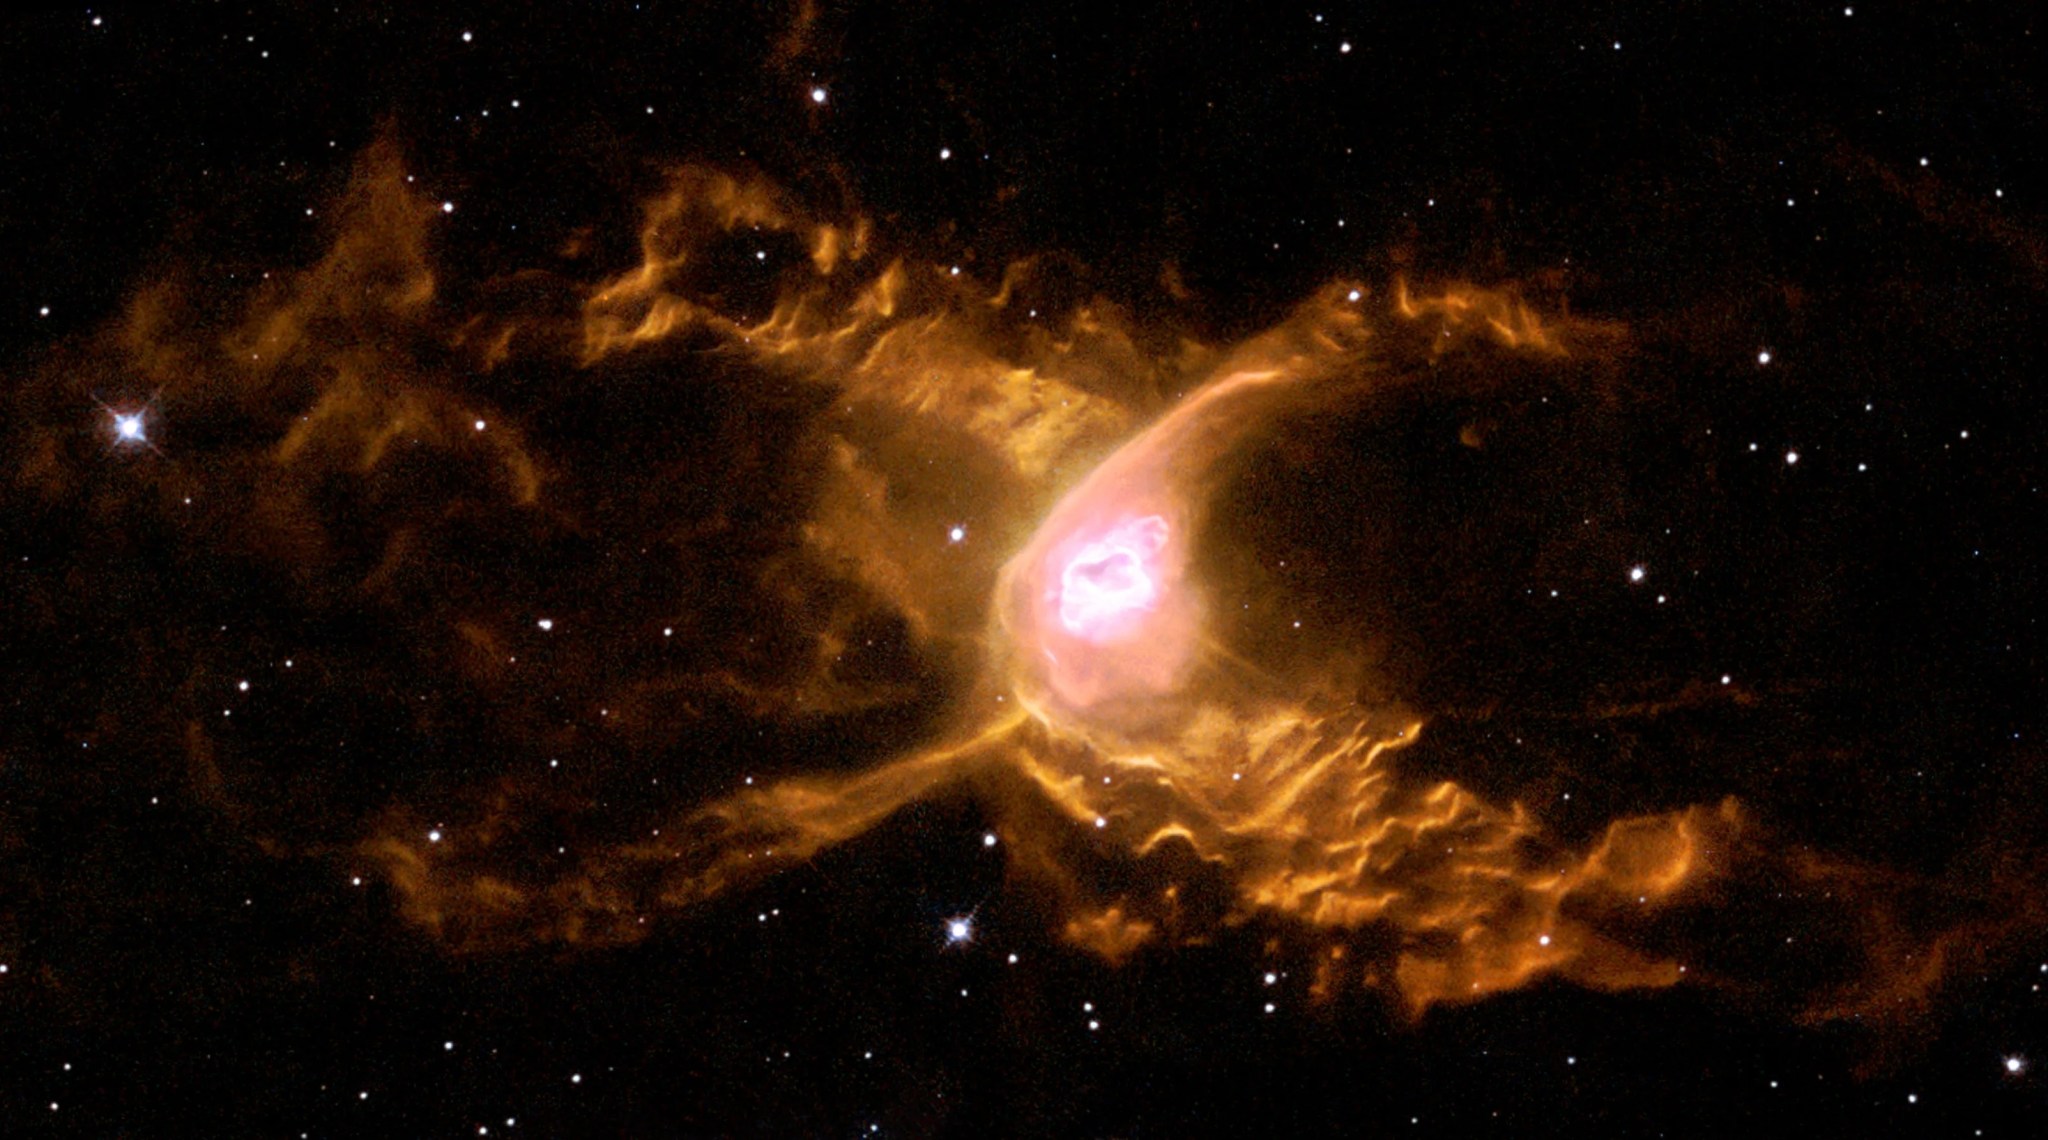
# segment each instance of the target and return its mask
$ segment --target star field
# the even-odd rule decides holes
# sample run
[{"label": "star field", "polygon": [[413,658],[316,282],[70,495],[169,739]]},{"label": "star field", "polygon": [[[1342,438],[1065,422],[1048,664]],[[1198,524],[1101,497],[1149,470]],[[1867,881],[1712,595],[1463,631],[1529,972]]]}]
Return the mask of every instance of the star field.
[{"label": "star field", "polygon": [[497,1136],[625,1135],[2034,1135],[2048,1016],[2043,479],[2041,46],[2034,12],[2007,6],[920,6],[640,2],[578,8],[231,5],[63,9],[12,16],[0,52],[0,1057],[0,1133],[11,1135]]}]

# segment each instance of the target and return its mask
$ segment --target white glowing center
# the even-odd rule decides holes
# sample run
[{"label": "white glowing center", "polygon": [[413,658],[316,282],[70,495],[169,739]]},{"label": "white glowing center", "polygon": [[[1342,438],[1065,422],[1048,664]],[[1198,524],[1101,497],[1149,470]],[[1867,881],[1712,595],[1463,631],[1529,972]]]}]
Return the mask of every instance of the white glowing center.
[{"label": "white glowing center", "polygon": [[146,439],[143,418],[139,412],[128,414],[115,414],[114,419],[115,432],[118,438],[124,441],[140,442]]},{"label": "white glowing center", "polygon": [[1167,521],[1156,515],[1122,521],[1101,538],[1082,547],[1067,563],[1060,575],[1059,618],[1067,632],[1097,640],[1123,631],[1132,615],[1153,610],[1159,598],[1154,568],[1157,556],[1168,541]]}]

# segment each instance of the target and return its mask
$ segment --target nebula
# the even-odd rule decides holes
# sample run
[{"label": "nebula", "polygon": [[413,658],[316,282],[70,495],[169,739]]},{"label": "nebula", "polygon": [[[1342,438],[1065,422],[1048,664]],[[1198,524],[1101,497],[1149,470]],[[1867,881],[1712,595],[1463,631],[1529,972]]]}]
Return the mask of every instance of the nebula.
[{"label": "nebula", "polygon": [[[855,838],[940,788],[970,788],[1005,834],[1019,888],[1060,900],[1068,940],[1119,961],[1151,943],[1204,938],[1221,925],[1279,918],[1344,939],[1386,929],[1394,939],[1349,961],[1339,946],[1325,988],[1376,984],[1412,1008],[1482,996],[1553,972],[1605,987],[1672,983],[1684,965],[1629,949],[1597,928],[1602,910],[1670,899],[1698,875],[1707,844],[1737,826],[1733,805],[1618,821],[1586,856],[1554,849],[1522,808],[1497,808],[1453,783],[1404,777],[1395,759],[1422,736],[1424,720],[1395,703],[1289,690],[1217,623],[1217,599],[1238,587],[1211,572],[1231,560],[1230,536],[1212,532],[1213,499],[1237,477],[1238,460],[1303,417],[1367,404],[1415,383],[1450,352],[1557,359],[1576,325],[1548,326],[1510,292],[1455,287],[1432,297],[1338,281],[1267,332],[1189,357],[1170,407],[1080,473],[1032,524],[983,594],[988,633],[980,639],[911,567],[929,540],[907,538],[896,511],[873,512],[913,475],[882,463],[856,506],[830,507],[807,532],[937,642],[958,634],[982,659],[967,663],[989,718],[963,715],[941,741],[849,776],[801,775],[746,788],[662,829],[666,837],[588,860],[573,886],[536,894],[486,874],[465,886],[457,848],[384,838],[371,847],[406,887],[415,916],[444,930],[455,911],[466,942],[539,919],[543,936],[598,943],[642,938],[647,909],[693,905]],[[1125,383],[1080,380],[1103,360],[1075,345],[1105,324],[1090,312],[1027,361],[997,356],[980,314],[1000,313],[1027,278],[1011,277],[990,299],[944,275],[945,291],[913,300],[920,273],[899,260],[847,298],[834,300],[843,255],[870,242],[862,223],[804,223],[764,190],[693,172],[650,211],[642,266],[592,292],[583,337],[585,366],[707,332],[742,352],[837,387],[857,423],[862,401],[907,409],[916,423],[965,432],[1005,468],[1025,502],[1129,414]],[[693,298],[681,279],[717,234],[767,225],[806,235],[817,283],[785,296],[768,319],[746,326]],[[1134,859],[1144,886],[1106,889],[1065,856],[1070,828]],[[888,449],[847,435],[837,443],[853,476]],[[480,889],[503,915],[480,924],[464,894]],[[1196,883],[1175,867],[1219,868],[1222,880]]]},{"label": "nebula", "polygon": [[[1473,450],[1527,388],[1597,400],[1624,386],[1630,334],[1612,324],[1540,311],[1512,285],[1330,282],[1261,332],[1227,339],[1147,325],[1108,299],[1053,301],[1056,261],[1022,261],[990,281],[895,250],[863,217],[818,218],[772,185],[704,168],[681,169],[643,214],[637,265],[605,272],[575,260],[444,294],[431,238],[442,211],[412,188],[394,147],[366,154],[327,257],[252,294],[232,321],[195,322],[172,286],[144,290],[104,352],[165,395],[149,423],[114,420],[116,438],[144,443],[177,408],[217,408],[250,442],[221,461],[235,487],[201,489],[221,535],[326,606],[343,596],[405,615],[411,653],[467,684],[524,765],[391,796],[319,853],[393,885],[402,915],[455,950],[617,945],[885,826],[903,808],[942,795],[969,797],[1001,838],[1014,891],[1045,903],[1060,939],[1114,961],[1256,925],[1310,949],[1319,994],[1372,989],[1411,1013],[1556,978],[1602,989],[1748,981],[1688,932],[1749,882],[1797,881],[1842,908],[1856,970],[1793,1001],[1841,1017],[1939,984],[1922,951],[1954,940],[1896,917],[1912,889],[1775,839],[1732,794],[1617,811],[1566,839],[1503,778],[1478,791],[1437,729],[1494,715],[1422,697],[1384,645],[1431,646],[1373,564],[1342,566],[1340,599],[1277,586],[1277,563],[1230,504],[1271,456],[1307,463],[1309,426],[1389,422],[1405,406],[1480,408],[1450,434]],[[258,783],[217,725],[183,726],[189,765],[209,789]],[[1314,535],[1405,522],[1414,510],[1396,489],[1366,482],[1338,516],[1296,522]],[[837,742],[829,759],[754,771],[746,759],[768,738]],[[1741,691],[1676,679],[1641,707],[1657,711],[1739,699]],[[595,590],[550,592],[551,558],[594,544]],[[661,773],[624,791],[589,757],[623,752]],[[34,461],[19,476],[54,502],[69,492],[59,462]],[[781,263],[765,295],[729,288],[730,266],[769,263]],[[578,430],[603,440],[604,474],[578,469]],[[640,804],[628,825],[573,824],[617,803]],[[692,407],[683,444],[648,408]],[[185,468],[164,463],[165,496],[194,501]],[[501,561],[480,571],[472,533],[526,536],[485,543]]]}]

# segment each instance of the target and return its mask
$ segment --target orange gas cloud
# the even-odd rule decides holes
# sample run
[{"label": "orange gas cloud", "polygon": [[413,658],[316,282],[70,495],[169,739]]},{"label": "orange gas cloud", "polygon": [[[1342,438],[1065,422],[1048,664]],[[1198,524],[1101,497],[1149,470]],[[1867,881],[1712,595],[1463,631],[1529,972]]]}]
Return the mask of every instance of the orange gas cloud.
[{"label": "orange gas cloud", "polygon": [[[653,394],[721,385],[771,411],[714,440],[715,460],[663,456],[625,496],[673,557],[678,662],[639,670],[576,660],[608,732],[651,755],[683,754],[692,727],[715,719],[838,726],[942,692],[945,706],[910,744],[872,745],[813,770],[706,793],[632,837],[543,845],[538,820],[567,812],[560,790],[506,773],[453,819],[400,799],[353,849],[397,887],[405,916],[459,948],[644,939],[654,918],[737,889],[874,830],[902,807],[949,791],[974,797],[1002,835],[1017,889],[1053,900],[1057,935],[1110,961],[1263,923],[1317,948],[1317,993],[1373,986],[1414,1012],[1556,978],[1598,988],[1664,986],[1711,973],[1660,920],[1733,894],[1771,848],[1736,800],[1620,815],[1577,842],[1558,838],[1537,810],[1456,779],[1456,757],[1431,748],[1432,722],[1361,646],[1329,638],[1287,649],[1250,625],[1243,545],[1218,508],[1255,453],[1320,420],[1401,399],[1477,400],[1518,378],[1611,383],[1625,334],[1610,326],[1540,314],[1512,289],[1333,282],[1265,331],[1230,345],[1139,322],[1105,299],[1054,304],[1049,262],[1014,264],[995,282],[889,251],[865,219],[818,219],[772,185],[689,168],[645,212],[638,265],[608,273],[532,272],[461,313],[443,311],[428,238],[436,210],[408,189],[390,147],[367,158],[331,254],[254,298],[245,319],[190,337],[163,291],[144,294],[121,337],[130,366],[175,399],[221,401],[270,434],[239,468],[248,501],[235,533],[333,591],[440,608],[430,649],[492,695],[517,692],[512,603],[496,601],[447,527],[485,512],[541,543],[603,531],[601,492],[548,444],[544,412],[516,402],[521,377],[560,376],[597,395],[632,381]],[[747,307],[725,289],[736,242],[759,264],[784,243],[771,298]],[[195,724],[189,749],[212,772],[221,749]],[[320,511],[351,492],[369,506],[339,522]],[[369,558],[336,553],[364,529],[378,536]],[[444,457],[457,473],[420,481],[422,456]],[[1392,497],[1360,511],[1396,517],[1405,505]],[[22,470],[55,488],[54,461]]]},{"label": "orange gas cloud", "polygon": [[[1075,463],[1141,409],[1141,389],[1089,379],[1136,339],[1084,309],[1062,335],[1025,337],[1021,354],[1001,347],[1017,279],[986,295],[956,275],[895,259],[864,281],[843,280],[872,244],[865,224],[807,222],[766,187],[693,170],[649,210],[641,266],[597,287],[584,307],[582,366],[700,335],[837,391],[842,406],[887,405],[927,432],[959,432],[1001,473],[983,493],[1030,503],[1076,472],[994,576],[982,697],[993,719],[859,775],[786,778],[701,807],[672,831],[688,840],[637,844],[591,861],[567,902],[497,883],[487,896],[523,900],[509,914],[579,941],[640,938],[645,908],[686,905],[855,837],[941,786],[974,788],[1008,835],[1019,878],[1064,899],[1067,939],[1118,960],[1151,943],[1206,936],[1205,924],[1281,919],[1340,936],[1385,929],[1392,951],[1355,959],[1356,982],[1383,985],[1412,1007],[1482,996],[1552,973],[1605,987],[1671,984],[1685,968],[1600,933],[1601,913],[1664,903],[1704,872],[1710,837],[1738,826],[1734,806],[1617,821],[1593,851],[1575,856],[1543,841],[1540,824],[1519,807],[1497,807],[1453,783],[1403,776],[1397,758],[1424,729],[1412,713],[1270,692],[1211,620],[1215,588],[1202,573],[1212,496],[1233,477],[1232,459],[1315,409],[1341,408],[1413,382],[1418,366],[1477,344],[1538,359],[1562,355],[1575,326],[1549,327],[1511,294],[1461,287],[1422,296],[1398,282],[1385,299],[1352,284],[1325,289],[1279,326],[1232,348],[1183,352],[1174,384],[1187,392],[1143,430],[1082,471]],[[930,637],[969,636],[932,601],[933,582],[911,568],[938,530],[912,536],[888,500],[914,479],[871,438],[839,435],[835,468],[857,496],[826,495],[808,533]],[[703,247],[736,230],[791,233],[810,251],[810,269],[765,318],[732,319],[692,289]],[[1105,894],[1062,861],[1068,828],[1148,862],[1175,848],[1223,871],[1229,894],[1197,920],[1172,873],[1140,893]],[[399,858],[415,915],[438,926],[452,909],[476,938],[475,907],[437,885],[467,882],[458,847],[440,844],[428,869],[415,842]],[[1030,519],[1021,512],[994,520],[998,534]]]}]

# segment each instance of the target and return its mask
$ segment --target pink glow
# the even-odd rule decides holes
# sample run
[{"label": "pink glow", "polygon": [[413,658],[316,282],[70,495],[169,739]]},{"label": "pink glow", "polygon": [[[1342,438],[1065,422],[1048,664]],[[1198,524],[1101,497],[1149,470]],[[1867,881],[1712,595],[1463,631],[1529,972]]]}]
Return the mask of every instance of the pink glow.
[{"label": "pink glow", "polygon": [[1052,700],[1065,710],[1103,710],[1105,705],[1147,707],[1176,688],[1195,648],[1201,605],[1187,574],[1187,513],[1159,476],[1156,453],[1129,447],[1103,464],[1054,509],[1031,544],[1010,564],[1003,621],[1022,654],[1019,663],[1025,696]]},{"label": "pink glow", "polygon": [[1122,520],[1100,538],[1085,545],[1069,559],[1059,575],[1058,612],[1060,623],[1069,632],[1097,644],[1131,633],[1142,616],[1156,609],[1159,599],[1157,558],[1167,543],[1168,527],[1163,517],[1153,515]]},{"label": "pink glow", "polygon": [[1111,454],[1054,505],[1033,537],[1003,570],[995,615],[1007,642],[1018,691],[1032,706],[1056,717],[1086,713],[1093,723],[1131,725],[1169,717],[1191,676],[1202,641],[1205,592],[1193,576],[1191,543],[1221,455],[1261,424],[1286,391],[1288,375],[1277,371],[1240,371],[1225,376],[1194,395]]}]

